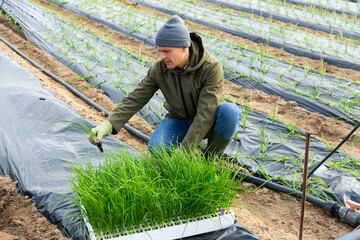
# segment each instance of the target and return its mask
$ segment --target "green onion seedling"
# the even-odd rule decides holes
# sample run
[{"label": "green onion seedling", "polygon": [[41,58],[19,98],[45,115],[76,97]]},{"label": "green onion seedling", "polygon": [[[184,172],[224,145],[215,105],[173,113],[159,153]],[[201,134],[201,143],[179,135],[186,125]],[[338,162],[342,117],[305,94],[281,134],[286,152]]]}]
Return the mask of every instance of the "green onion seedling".
[{"label": "green onion seedling", "polygon": [[[77,125],[74,127],[66,127],[66,129],[72,130],[81,131],[85,133],[89,134],[95,139],[96,139],[96,135],[95,134],[91,129],[90,125],[86,122],[84,118],[83,118],[85,125],[73,121],[67,120],[61,120],[53,122],[53,123],[57,123],[62,122],[71,123]],[[97,146],[100,151],[101,152],[103,153],[104,151],[102,146],[102,142],[100,141],[98,141]]]}]

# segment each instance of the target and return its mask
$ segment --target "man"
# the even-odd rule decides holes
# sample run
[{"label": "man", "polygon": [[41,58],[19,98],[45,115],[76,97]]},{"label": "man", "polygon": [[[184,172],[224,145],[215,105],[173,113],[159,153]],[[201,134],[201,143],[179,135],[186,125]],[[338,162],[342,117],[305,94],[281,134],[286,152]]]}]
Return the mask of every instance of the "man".
[{"label": "man", "polygon": [[195,33],[189,33],[182,19],[177,16],[172,16],[159,30],[156,35],[155,42],[161,58],[149,70],[145,77],[131,93],[118,104],[104,123],[92,130],[96,137],[89,136],[89,141],[94,144],[112,133],[116,134],[132,116],[148,102],[157,90],[161,89],[165,99],[164,107],[169,111],[166,117],[158,126],[150,138],[148,149],[152,154],[158,147],[168,149],[179,144],[188,151],[199,145],[203,138],[208,138],[207,153],[222,154],[237,130],[241,116],[241,110],[234,104],[225,102],[222,97],[223,91],[224,74],[220,62],[205,49],[200,36]]}]

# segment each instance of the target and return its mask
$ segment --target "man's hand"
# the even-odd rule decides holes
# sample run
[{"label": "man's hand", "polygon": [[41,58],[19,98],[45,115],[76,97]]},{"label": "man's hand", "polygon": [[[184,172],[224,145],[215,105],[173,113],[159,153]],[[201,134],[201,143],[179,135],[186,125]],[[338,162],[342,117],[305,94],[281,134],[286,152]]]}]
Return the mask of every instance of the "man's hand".
[{"label": "man's hand", "polygon": [[102,138],[106,137],[112,133],[112,126],[111,124],[107,119],[104,123],[96,127],[91,129],[92,133],[89,133],[88,138],[89,142],[94,145],[97,145]]}]

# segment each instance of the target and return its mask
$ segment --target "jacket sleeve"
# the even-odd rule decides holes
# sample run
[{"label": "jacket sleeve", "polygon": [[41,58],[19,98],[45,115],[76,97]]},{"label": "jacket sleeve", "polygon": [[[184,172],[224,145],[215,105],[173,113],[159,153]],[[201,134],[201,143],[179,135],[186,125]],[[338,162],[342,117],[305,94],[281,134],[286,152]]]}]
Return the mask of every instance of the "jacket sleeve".
[{"label": "jacket sleeve", "polygon": [[214,66],[210,68],[210,71],[206,74],[204,83],[199,95],[196,115],[190,127],[181,144],[188,151],[191,147],[198,146],[207,133],[215,122],[217,112],[218,108],[224,101],[222,97],[223,93],[224,73],[221,65],[218,61]]},{"label": "jacket sleeve", "polygon": [[153,76],[154,66],[149,69],[147,74],[131,93],[120,102],[111,113],[108,118],[109,122],[113,125],[113,134],[118,133],[128,120],[146,104],[147,104],[150,99],[159,88],[156,83],[156,81]]}]

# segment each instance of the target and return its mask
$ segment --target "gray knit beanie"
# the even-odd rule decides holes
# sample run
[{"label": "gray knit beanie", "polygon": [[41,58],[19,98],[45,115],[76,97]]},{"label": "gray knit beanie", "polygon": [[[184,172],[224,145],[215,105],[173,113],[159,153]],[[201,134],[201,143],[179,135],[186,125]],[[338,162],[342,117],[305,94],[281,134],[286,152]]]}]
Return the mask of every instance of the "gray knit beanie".
[{"label": "gray knit beanie", "polygon": [[179,16],[175,15],[170,18],[166,22],[159,30],[155,38],[155,42],[156,46],[161,47],[190,47],[190,37],[189,32],[184,23],[184,22]]}]

